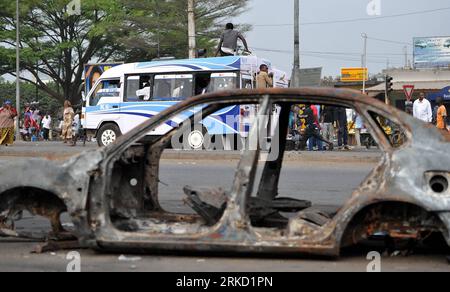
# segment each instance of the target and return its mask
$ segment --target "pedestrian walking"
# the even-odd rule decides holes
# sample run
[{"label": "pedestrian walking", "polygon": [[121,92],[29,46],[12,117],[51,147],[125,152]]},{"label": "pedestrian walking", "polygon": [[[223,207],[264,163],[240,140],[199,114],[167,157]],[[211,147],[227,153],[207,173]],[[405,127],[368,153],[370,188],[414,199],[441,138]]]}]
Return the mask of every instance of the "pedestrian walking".
[{"label": "pedestrian walking", "polygon": [[9,101],[5,101],[3,105],[0,109],[0,145],[8,146],[14,144],[14,120],[17,115],[16,110],[12,107],[12,103]]},{"label": "pedestrian walking", "polygon": [[24,109],[23,124],[24,133],[24,137],[23,137],[25,141],[31,140],[31,132],[30,130],[32,122],[31,123],[32,118],[32,114],[30,106],[27,104],[26,104]]},{"label": "pedestrian walking", "polygon": [[234,25],[231,23],[226,24],[226,28],[221,37],[219,43],[216,54],[216,56],[231,56],[235,55],[237,50],[238,45],[238,41],[240,38],[244,46],[246,51],[249,52],[248,45],[246,40],[242,34],[238,31],[234,29]]},{"label": "pedestrian walking", "polygon": [[52,120],[49,114],[47,113],[42,120],[43,138],[45,141],[49,141],[49,135],[51,128]]},{"label": "pedestrian walking", "polygon": [[302,106],[303,113],[299,116],[301,119],[305,119],[306,126],[305,133],[303,139],[305,141],[307,141],[313,138],[326,143],[329,145],[329,150],[332,151],[334,147],[334,144],[330,141],[327,140],[320,135],[320,130],[318,126],[317,127],[318,122],[317,117],[314,113],[313,108],[312,106],[306,107],[307,106]]},{"label": "pedestrian walking", "polygon": [[273,87],[273,73],[269,73],[269,69],[267,65],[263,64],[260,67],[260,71],[257,76],[257,88],[260,89],[268,88]]},{"label": "pedestrian walking", "polygon": [[63,123],[61,138],[63,139],[64,143],[67,143],[73,139],[73,132],[72,128],[75,114],[71,104],[70,101],[66,100],[64,104]]},{"label": "pedestrian walking", "polygon": [[418,99],[414,102],[413,109],[413,116],[416,118],[428,123],[431,123],[433,115],[432,110],[431,103],[425,98],[425,94],[424,93],[420,93],[419,99]]},{"label": "pedestrian walking", "polygon": [[74,117],[74,119],[72,125],[72,132],[73,138],[71,146],[76,146],[76,144],[80,136],[81,123],[80,114],[81,113],[77,112]]},{"label": "pedestrian walking", "polygon": [[355,113],[353,121],[355,128],[355,138],[358,149],[362,147],[361,138],[361,132],[364,127],[362,117],[357,113]]},{"label": "pedestrian walking", "polygon": [[346,109],[342,107],[336,107],[334,113],[335,111],[335,121],[338,131],[338,145],[341,150],[350,150],[350,148],[348,144],[348,123],[347,118]]},{"label": "pedestrian walking", "polygon": [[36,108],[32,108],[32,117],[34,121],[35,121],[37,125],[40,125],[41,123],[41,118],[40,111],[37,109]]},{"label": "pedestrian walking", "polygon": [[442,97],[438,97],[437,99],[437,103],[439,107],[437,111],[437,121],[436,125],[438,129],[445,130],[447,130],[447,111]]},{"label": "pedestrian walking", "polygon": [[[309,139],[308,144],[308,150],[313,152],[316,146],[319,151],[323,151],[323,145],[322,140],[318,139],[314,136]],[[322,130],[320,124],[319,119],[320,121],[320,112],[319,110],[320,106],[310,105],[312,106],[310,106],[313,112],[315,122],[314,123],[318,131],[320,136],[323,137],[321,133]]]},{"label": "pedestrian walking", "polygon": [[323,133],[323,137],[329,141],[333,141],[335,136],[334,125],[333,127],[334,120],[334,116],[333,107],[329,106],[323,106],[322,110],[321,119],[321,126]]},{"label": "pedestrian walking", "polygon": [[24,117],[24,122],[23,126],[25,131],[24,132],[24,140],[33,141],[37,140],[38,134],[40,130],[40,127],[34,117],[35,108],[28,105],[25,106]]}]

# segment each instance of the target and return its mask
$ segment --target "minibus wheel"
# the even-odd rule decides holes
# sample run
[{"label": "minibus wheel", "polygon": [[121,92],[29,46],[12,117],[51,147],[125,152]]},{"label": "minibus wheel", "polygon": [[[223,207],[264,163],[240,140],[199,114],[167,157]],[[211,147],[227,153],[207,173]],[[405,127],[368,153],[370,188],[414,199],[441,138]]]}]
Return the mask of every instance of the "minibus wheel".
[{"label": "minibus wheel", "polygon": [[119,128],[117,125],[109,123],[102,126],[98,132],[97,137],[97,142],[100,147],[105,147],[113,143],[117,140],[117,138],[121,136],[121,133]]}]

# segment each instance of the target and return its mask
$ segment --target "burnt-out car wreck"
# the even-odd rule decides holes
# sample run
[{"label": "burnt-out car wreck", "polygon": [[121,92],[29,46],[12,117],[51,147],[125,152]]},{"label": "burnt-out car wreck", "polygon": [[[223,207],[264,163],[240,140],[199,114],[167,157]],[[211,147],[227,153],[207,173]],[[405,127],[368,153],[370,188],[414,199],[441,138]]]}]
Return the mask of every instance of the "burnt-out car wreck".
[{"label": "burnt-out car wreck", "polygon": [[[339,256],[341,250],[381,234],[393,239],[421,241],[433,234],[440,234],[450,246],[450,136],[406,114],[355,91],[312,88],[296,89],[271,89],[255,91],[229,91],[195,97],[178,104],[138,127],[107,148],[86,152],[61,165],[47,160],[18,160],[0,162],[0,229],[3,236],[10,234],[20,236],[14,229],[14,218],[23,210],[49,218],[54,238],[65,238],[67,234],[60,222],[60,214],[67,211],[74,225],[70,235],[75,237],[81,246],[108,251],[175,251],[286,254],[301,254]],[[193,185],[184,187],[185,203],[195,211],[190,214],[181,214],[165,211],[161,206],[159,197],[161,155],[175,136],[196,125],[199,115],[205,117],[229,106],[238,104],[243,105],[251,104],[258,105],[258,123],[253,123],[252,134],[266,126],[275,105],[280,109],[277,135],[287,138],[290,111],[294,104],[320,104],[352,108],[360,114],[383,153],[382,160],[342,207],[322,209],[307,201],[278,197],[279,179],[286,147],[286,139],[280,139],[278,155],[261,166],[259,162],[263,150],[258,146],[243,151],[231,189],[207,188]],[[165,135],[152,140],[143,140],[146,134],[174,117],[199,106],[200,110]],[[395,145],[379,124],[380,117],[388,118],[402,129],[403,145]],[[261,167],[261,178],[257,180],[257,170]]]}]

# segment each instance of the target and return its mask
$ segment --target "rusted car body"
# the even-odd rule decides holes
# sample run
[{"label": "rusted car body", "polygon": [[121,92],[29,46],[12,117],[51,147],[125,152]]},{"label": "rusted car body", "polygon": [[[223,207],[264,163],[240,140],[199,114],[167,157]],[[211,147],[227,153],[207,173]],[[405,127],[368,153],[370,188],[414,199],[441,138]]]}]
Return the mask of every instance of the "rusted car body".
[{"label": "rusted car body", "polygon": [[[61,232],[58,216],[67,209],[75,226],[73,233],[82,246],[111,251],[183,251],[286,254],[304,254],[338,256],[342,248],[381,233],[396,239],[424,239],[432,233],[441,233],[450,246],[450,136],[404,113],[355,91],[335,89],[302,88],[298,89],[272,89],[249,91],[228,91],[191,98],[173,107],[138,127],[107,148],[86,152],[61,165],[49,161],[34,159],[0,162],[0,219],[5,227],[7,220],[23,209],[51,218],[54,233]],[[256,182],[256,171],[261,153],[259,148],[243,151],[231,190],[185,188],[188,203],[198,214],[172,214],[163,210],[158,201],[159,169],[161,155],[177,131],[183,131],[183,125],[154,141],[138,142],[150,131],[171,117],[195,106],[204,105],[202,113],[208,115],[228,105],[258,103],[261,122],[253,127],[252,132],[258,130],[270,114],[274,103],[281,107],[279,136],[286,137],[291,106],[299,103],[321,104],[354,108],[363,118],[368,128],[383,152],[383,157],[378,165],[341,208],[328,213],[311,206],[300,207],[281,227],[263,223],[255,224],[251,218],[250,201],[264,202],[270,205],[276,200],[286,141],[281,139],[279,155],[273,160],[266,162],[261,180]],[[387,117],[403,129],[406,141],[401,147],[394,147],[376,121],[373,114]],[[253,190],[258,190],[256,198],[251,198]],[[39,176],[34,173],[38,168]]]}]

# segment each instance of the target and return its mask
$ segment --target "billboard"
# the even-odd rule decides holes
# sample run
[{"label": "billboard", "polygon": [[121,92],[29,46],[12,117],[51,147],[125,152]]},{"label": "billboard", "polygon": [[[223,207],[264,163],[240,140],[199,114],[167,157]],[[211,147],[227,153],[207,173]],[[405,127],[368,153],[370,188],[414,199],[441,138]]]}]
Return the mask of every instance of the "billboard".
[{"label": "billboard", "polygon": [[316,87],[320,86],[321,82],[322,72],[322,68],[320,67],[318,68],[313,68],[301,69],[300,72],[300,86],[303,87],[309,86],[312,87]]},{"label": "billboard", "polygon": [[450,86],[444,88],[440,91],[435,93],[432,93],[428,94],[427,99],[431,101],[436,102],[436,101],[438,97],[442,97],[444,101],[450,101]]},{"label": "billboard", "polygon": [[368,81],[368,69],[366,68],[342,68],[341,71],[341,82],[359,82]]},{"label": "billboard", "polygon": [[415,68],[425,68],[448,67],[450,64],[450,37],[422,37],[413,39],[414,51],[414,64]]},{"label": "billboard", "polygon": [[119,65],[123,64],[123,62],[121,63],[114,63],[92,64],[88,64],[84,66],[85,86],[85,94],[87,95],[95,83],[100,77],[103,73],[112,68]]}]

